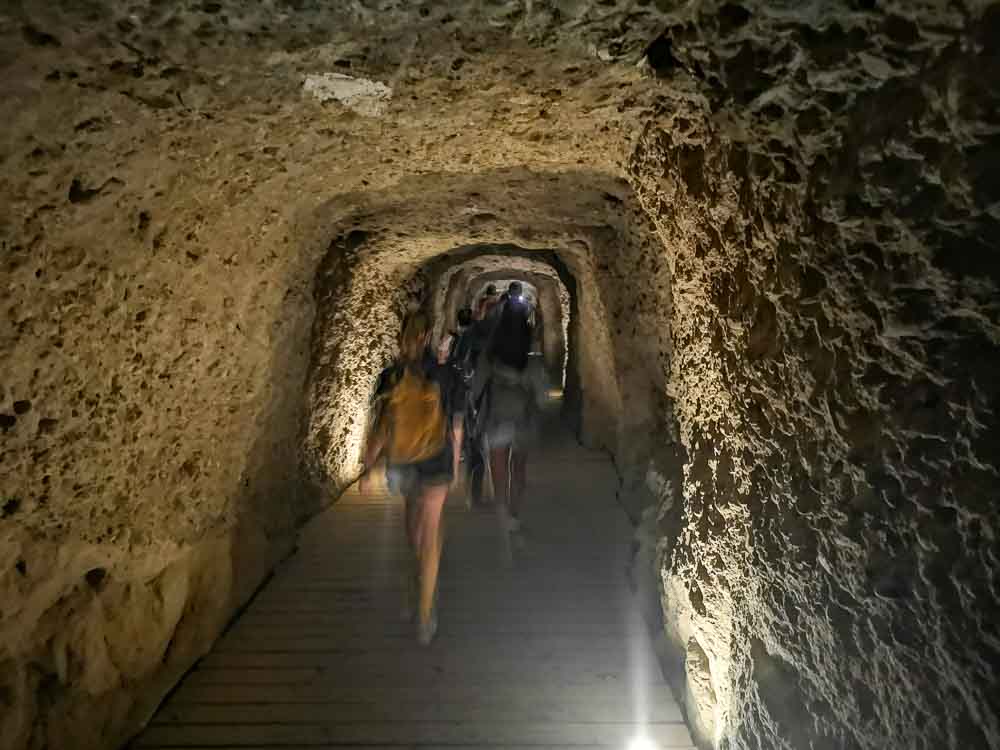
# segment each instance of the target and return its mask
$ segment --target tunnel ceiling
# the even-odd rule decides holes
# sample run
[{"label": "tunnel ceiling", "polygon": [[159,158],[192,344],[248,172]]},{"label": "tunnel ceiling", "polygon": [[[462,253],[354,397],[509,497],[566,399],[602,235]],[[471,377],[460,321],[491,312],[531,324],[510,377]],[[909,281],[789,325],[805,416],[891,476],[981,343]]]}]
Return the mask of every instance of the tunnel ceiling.
[{"label": "tunnel ceiling", "polygon": [[[1000,313],[998,146],[1000,5],[990,0],[942,3],[901,0],[572,2],[189,2],[59,0],[0,8],[0,204],[0,441],[0,635],[0,696],[18,710],[0,714],[0,746],[120,746],[292,543],[296,527],[354,477],[373,373],[391,356],[402,312],[433,297],[428,274],[443,251],[475,244],[510,244],[554,253],[577,288],[584,436],[616,457],[622,501],[647,522],[668,640],[677,653],[692,726],[703,741],[729,747],[998,747],[996,477]],[[331,483],[318,488],[302,481],[324,473]]]}]

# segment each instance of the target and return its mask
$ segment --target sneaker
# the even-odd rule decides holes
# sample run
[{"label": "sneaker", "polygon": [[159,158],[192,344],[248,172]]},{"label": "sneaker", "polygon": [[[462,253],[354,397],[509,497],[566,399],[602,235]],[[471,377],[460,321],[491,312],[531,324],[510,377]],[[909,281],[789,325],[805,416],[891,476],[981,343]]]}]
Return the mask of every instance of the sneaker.
[{"label": "sneaker", "polygon": [[419,622],[417,628],[417,639],[419,644],[423,646],[428,646],[432,641],[436,634],[437,628],[437,614],[436,609],[432,611],[430,618],[427,622]]}]

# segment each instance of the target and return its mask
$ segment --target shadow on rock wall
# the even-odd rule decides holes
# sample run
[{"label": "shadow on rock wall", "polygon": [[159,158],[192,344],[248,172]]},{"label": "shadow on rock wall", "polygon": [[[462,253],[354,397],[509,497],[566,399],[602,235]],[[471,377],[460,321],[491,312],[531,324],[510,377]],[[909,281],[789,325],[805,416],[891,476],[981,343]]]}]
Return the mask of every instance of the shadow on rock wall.
[{"label": "shadow on rock wall", "polygon": [[[837,152],[789,152],[778,143],[764,149],[709,137],[693,144],[684,129],[648,128],[630,166],[642,202],[656,217],[660,234],[675,252],[672,389],[689,462],[685,472],[683,521],[663,571],[668,630],[700,675],[692,681],[707,737],[727,747],[996,747],[1000,739],[996,674],[1000,668],[996,502],[1000,341],[997,255],[988,251],[998,233],[988,184],[967,188],[1000,153],[995,136],[956,143],[955,128],[984,129],[997,116],[980,108],[982,72],[997,69],[996,53],[955,50],[916,84],[885,87],[862,98],[845,124],[846,144]],[[950,94],[960,103],[945,116],[938,107]]]}]

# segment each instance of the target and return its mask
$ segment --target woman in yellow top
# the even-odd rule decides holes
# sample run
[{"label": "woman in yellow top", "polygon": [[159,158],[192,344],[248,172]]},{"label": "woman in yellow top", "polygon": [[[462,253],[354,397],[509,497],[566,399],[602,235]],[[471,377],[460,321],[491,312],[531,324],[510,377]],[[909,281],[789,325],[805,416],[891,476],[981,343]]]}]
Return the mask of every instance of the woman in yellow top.
[{"label": "woman in yellow top", "polygon": [[396,488],[405,499],[407,540],[416,562],[416,576],[419,595],[418,618],[418,641],[427,646],[437,630],[437,615],[434,604],[443,538],[441,527],[442,510],[449,490],[458,475],[463,426],[464,384],[450,366],[440,364],[428,349],[432,331],[428,315],[419,311],[406,321],[400,340],[400,354],[397,362],[382,371],[376,390],[382,406],[366,450],[362,488],[366,487],[379,460],[385,457],[391,477],[390,486]]}]

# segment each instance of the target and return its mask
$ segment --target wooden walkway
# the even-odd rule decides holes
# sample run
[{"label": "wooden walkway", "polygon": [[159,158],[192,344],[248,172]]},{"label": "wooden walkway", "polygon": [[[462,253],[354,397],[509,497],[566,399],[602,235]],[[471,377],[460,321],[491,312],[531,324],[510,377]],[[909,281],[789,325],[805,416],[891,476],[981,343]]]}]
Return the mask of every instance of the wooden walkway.
[{"label": "wooden walkway", "polygon": [[467,510],[461,496],[450,500],[446,509],[447,539],[441,573],[438,636],[427,649],[416,644],[414,626],[400,619],[405,560],[401,501],[381,494],[361,495],[353,490],[304,529],[300,550],[280,568],[238,621],[185,680],[134,744],[134,748],[318,748],[605,747],[623,750],[642,728],[659,748],[694,748],[686,727],[661,673],[625,580],[632,532],[627,518],[614,501],[615,479],[609,461],[564,439],[550,440],[541,458],[532,464],[530,493],[524,512],[524,544],[514,546],[513,565],[505,565],[499,524],[491,511]]}]

